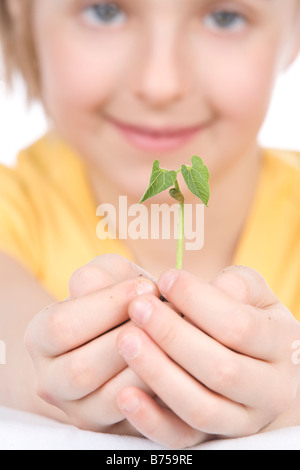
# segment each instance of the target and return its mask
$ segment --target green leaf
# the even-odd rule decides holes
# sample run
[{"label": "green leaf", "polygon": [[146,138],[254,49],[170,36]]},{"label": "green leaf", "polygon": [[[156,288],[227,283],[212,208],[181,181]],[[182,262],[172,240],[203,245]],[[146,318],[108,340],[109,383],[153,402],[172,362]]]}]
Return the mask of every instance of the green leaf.
[{"label": "green leaf", "polygon": [[194,155],[191,160],[192,162],[192,167],[184,165],[182,165],[181,170],[184,179],[190,191],[198,197],[207,206],[209,199],[210,195],[209,180],[209,172],[207,168],[204,164],[200,157]]},{"label": "green leaf", "polygon": [[152,197],[169,188],[175,183],[177,176],[176,171],[171,171],[164,169],[160,169],[160,163],[157,159],[153,165],[152,172],[149,185],[141,200],[138,202],[141,203]]}]

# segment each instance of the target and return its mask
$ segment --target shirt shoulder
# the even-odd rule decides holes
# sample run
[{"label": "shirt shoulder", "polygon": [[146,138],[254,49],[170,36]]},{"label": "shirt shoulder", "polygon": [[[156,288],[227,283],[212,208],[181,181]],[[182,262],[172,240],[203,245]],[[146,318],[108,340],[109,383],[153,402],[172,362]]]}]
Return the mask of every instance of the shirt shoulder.
[{"label": "shirt shoulder", "polygon": [[[78,156],[62,141],[53,134],[49,133],[19,153],[16,163],[13,167],[0,166],[0,250],[14,257],[28,268],[35,276],[49,284],[48,279],[50,275],[54,278],[54,273],[57,268],[57,258],[59,257],[63,266],[70,266],[69,270],[75,269],[76,258],[73,254],[81,245],[82,249],[79,253],[86,251],[83,246],[89,234],[88,229],[91,218],[97,214],[86,177],[84,164]],[[72,255],[66,248],[73,249]]]},{"label": "shirt shoulder", "polygon": [[[62,139],[58,138],[55,133],[49,132],[33,144],[19,153],[16,167],[15,168],[16,172],[26,184],[34,190],[33,180],[36,183],[40,182],[48,188],[52,186],[57,190],[65,189],[64,195],[72,194],[73,185],[83,184],[85,170],[85,166],[80,157],[64,143]],[[67,192],[70,187],[70,193]]]},{"label": "shirt shoulder", "polygon": [[292,312],[299,321],[300,319],[300,236],[300,152],[268,149],[263,152],[260,176],[255,198],[236,253],[236,263],[251,266],[262,274],[273,291],[277,296]]},{"label": "shirt shoulder", "polygon": [[286,200],[290,199],[293,204],[297,205],[300,198],[300,152],[288,150],[279,150],[269,149],[265,151],[265,168],[264,177],[265,181],[264,183],[266,187],[271,187],[276,194],[277,197],[285,198]]},{"label": "shirt shoulder", "polygon": [[85,161],[54,133],[49,133],[19,154],[16,165],[12,168],[0,167],[0,250],[10,254],[26,265],[39,281],[58,299],[62,300],[68,296],[68,282],[73,272],[96,257],[106,253],[115,252],[126,256],[128,252],[117,240],[100,240],[97,236],[97,209],[89,181]]},{"label": "shirt shoulder", "polygon": [[[52,205],[59,211],[62,206],[67,206],[70,211],[72,206],[77,207],[78,211],[90,204],[94,203],[86,174],[86,166],[80,157],[59,138],[53,133],[49,132],[27,148],[26,148],[19,153],[16,164],[10,168],[0,165],[0,198],[14,200],[19,196],[22,203],[30,202],[31,207],[38,216],[39,210],[44,211]],[[79,204],[82,200],[82,206]]]},{"label": "shirt shoulder", "polygon": [[289,150],[271,149],[266,149],[265,152],[266,157],[269,158],[273,159],[275,162],[276,160],[279,165],[282,165],[287,169],[294,171],[296,170],[296,171],[299,177],[300,171],[300,151]]},{"label": "shirt shoulder", "polygon": [[38,270],[37,256],[38,246],[36,220],[32,203],[28,195],[26,182],[16,168],[11,168],[0,164],[0,250],[16,258],[24,264],[28,268],[35,272]]}]

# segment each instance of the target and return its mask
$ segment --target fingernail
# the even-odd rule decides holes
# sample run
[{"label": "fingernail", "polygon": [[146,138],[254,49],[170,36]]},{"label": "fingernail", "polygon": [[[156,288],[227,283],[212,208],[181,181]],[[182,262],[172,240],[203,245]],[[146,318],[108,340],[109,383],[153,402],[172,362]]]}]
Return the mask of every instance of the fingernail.
[{"label": "fingernail", "polygon": [[167,293],[170,289],[176,280],[178,276],[178,275],[177,271],[172,270],[163,274],[161,278],[159,279],[158,283],[158,287],[161,293],[163,294],[167,294]]},{"label": "fingernail", "polygon": [[137,299],[132,303],[131,308],[131,316],[135,322],[139,324],[140,325],[146,324],[149,320],[151,316],[153,310],[153,306],[151,302],[149,300],[145,299]]},{"label": "fingernail", "polygon": [[128,398],[119,402],[119,406],[120,410],[128,413],[132,413],[137,412],[140,406],[140,400],[136,397],[128,397]]},{"label": "fingernail", "polygon": [[128,360],[132,360],[136,358],[139,354],[140,350],[141,350],[142,342],[139,336],[135,335],[131,335],[124,337],[121,341],[119,345],[119,351],[122,356],[126,359]]},{"label": "fingernail", "polygon": [[153,294],[156,292],[156,287],[153,282],[149,280],[141,279],[137,281],[136,289],[138,294],[138,295]]}]

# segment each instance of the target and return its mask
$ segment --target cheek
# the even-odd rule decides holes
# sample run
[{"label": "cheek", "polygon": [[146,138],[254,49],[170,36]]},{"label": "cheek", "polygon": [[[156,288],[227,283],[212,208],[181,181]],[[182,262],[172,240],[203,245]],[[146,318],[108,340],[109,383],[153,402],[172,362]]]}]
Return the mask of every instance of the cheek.
[{"label": "cheek", "polygon": [[74,50],[71,45],[66,45],[52,42],[43,53],[43,58],[41,68],[44,98],[51,115],[56,113],[56,106],[59,109],[68,106],[69,111],[79,109],[100,106],[111,96],[114,86],[114,73],[107,61],[99,59],[97,69],[93,60],[86,51]]},{"label": "cheek", "polygon": [[126,72],[125,68],[127,62],[122,49],[111,44],[107,44],[105,40],[100,42],[91,38],[86,40],[77,34],[72,35],[59,30],[57,33],[41,32],[38,51],[40,64],[42,89],[44,101],[49,114],[55,121],[70,116],[74,119],[74,113],[80,111],[83,118],[87,119],[87,113],[100,109],[115,95],[115,91],[120,89],[122,78]]},{"label": "cheek", "polygon": [[267,112],[276,78],[277,70],[275,57],[268,53],[268,48],[264,51],[247,52],[243,55],[238,54],[238,57],[229,54],[224,56],[224,60],[220,61],[218,67],[220,74],[210,77],[210,99],[217,115],[229,124],[234,124],[244,128],[246,132],[257,133],[263,122]]},{"label": "cheek", "polygon": [[263,50],[253,46],[242,52],[240,46],[232,46],[220,52],[220,47],[207,48],[205,52],[208,66],[201,68],[201,75],[198,71],[199,82],[208,107],[214,119],[211,132],[207,133],[207,138],[205,142],[205,150],[209,158],[211,174],[218,175],[229,165],[234,164],[245,155],[251,154],[257,143],[258,135],[266,116],[277,74],[277,58],[274,52],[274,47],[267,44]]}]

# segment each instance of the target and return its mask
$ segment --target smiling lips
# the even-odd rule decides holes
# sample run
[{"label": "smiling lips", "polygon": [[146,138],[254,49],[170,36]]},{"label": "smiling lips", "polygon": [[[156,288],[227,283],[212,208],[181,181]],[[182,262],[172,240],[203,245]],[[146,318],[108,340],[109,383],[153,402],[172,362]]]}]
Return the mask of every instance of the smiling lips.
[{"label": "smiling lips", "polygon": [[171,128],[157,129],[130,125],[114,120],[110,120],[111,124],[117,129],[118,129],[128,142],[142,150],[147,151],[158,152],[175,150],[187,143],[188,141],[203,129],[206,125],[200,125],[183,128]]}]

